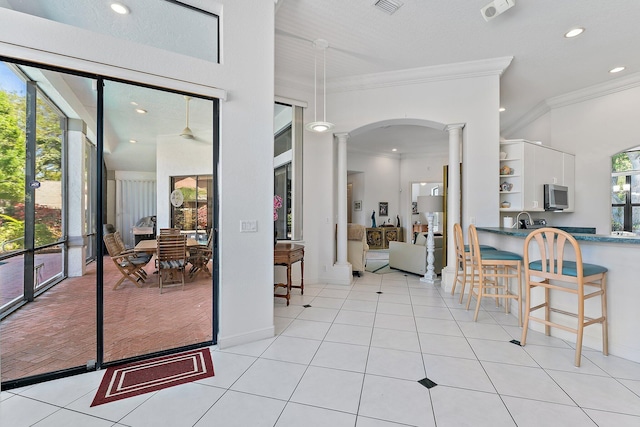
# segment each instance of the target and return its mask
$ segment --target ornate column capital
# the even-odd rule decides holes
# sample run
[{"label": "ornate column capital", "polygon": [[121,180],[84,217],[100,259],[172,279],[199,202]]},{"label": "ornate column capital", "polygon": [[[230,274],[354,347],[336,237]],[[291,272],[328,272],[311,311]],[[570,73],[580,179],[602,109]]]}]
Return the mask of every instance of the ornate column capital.
[{"label": "ornate column capital", "polygon": [[339,140],[337,141],[345,142],[349,139],[350,135],[348,132],[343,132],[341,133],[334,133],[334,136]]},{"label": "ornate column capital", "polygon": [[464,128],[465,124],[466,123],[456,123],[454,124],[449,124],[445,126],[444,130],[448,132],[449,132],[452,130],[457,130],[457,129],[461,130]]}]

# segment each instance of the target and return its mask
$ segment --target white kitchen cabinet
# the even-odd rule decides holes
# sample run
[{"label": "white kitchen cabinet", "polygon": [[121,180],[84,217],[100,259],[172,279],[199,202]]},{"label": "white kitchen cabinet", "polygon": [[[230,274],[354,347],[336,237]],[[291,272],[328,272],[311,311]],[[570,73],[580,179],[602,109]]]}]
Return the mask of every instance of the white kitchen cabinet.
[{"label": "white kitchen cabinet", "polygon": [[506,157],[500,159],[500,210],[506,212],[533,211],[544,211],[543,184],[557,184],[569,187],[569,207],[566,211],[573,211],[574,199],[574,155],[566,153],[526,140],[508,140],[500,143],[500,153],[506,153]]}]

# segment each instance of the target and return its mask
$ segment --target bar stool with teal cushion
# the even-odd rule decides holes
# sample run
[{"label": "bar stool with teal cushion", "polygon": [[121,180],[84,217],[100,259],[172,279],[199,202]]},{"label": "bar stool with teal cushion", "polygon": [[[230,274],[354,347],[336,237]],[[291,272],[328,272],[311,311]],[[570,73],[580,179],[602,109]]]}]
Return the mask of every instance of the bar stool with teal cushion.
[{"label": "bar stool with teal cushion", "polygon": [[[505,300],[505,313],[509,314],[510,308],[509,300],[516,299],[518,307],[518,324],[522,326],[522,287],[521,283],[522,255],[512,252],[497,250],[481,250],[479,245],[477,231],[474,225],[469,225],[469,242],[471,267],[473,282],[470,290],[466,308],[469,309],[472,296],[477,298],[474,321],[477,320],[481,303],[483,297],[490,297],[495,299],[497,304],[500,299]],[[514,279],[517,283],[517,292],[511,292],[509,284],[510,279]]]},{"label": "bar stool with teal cushion", "polygon": [[[461,285],[459,302],[462,304],[467,281],[470,279],[470,273],[469,269],[470,263],[470,258],[469,245],[464,245],[464,240],[460,223],[455,223],[453,228],[454,234],[454,240],[456,252],[456,267],[451,294],[454,295],[458,283]],[[494,247],[486,245],[480,245],[480,251],[489,250],[496,250]]]},{"label": "bar stool with teal cushion", "polygon": [[[521,345],[525,346],[529,321],[545,324],[545,334],[549,336],[551,326],[577,334],[574,366],[580,366],[584,327],[598,323],[602,324],[602,349],[604,355],[608,355],[608,342],[606,296],[606,278],[607,268],[599,265],[583,263],[580,247],[575,238],[565,231],[553,228],[541,228],[530,233],[525,240],[524,252],[526,300],[525,317]],[[551,307],[550,291],[570,293],[577,296],[576,309],[572,312]],[[598,296],[601,297],[601,312],[592,318],[585,315],[585,300]],[[577,319],[577,326],[573,327],[550,320],[550,312],[560,313]],[[532,290],[538,287],[544,289],[544,294],[538,296],[545,301],[532,307]],[[575,261],[564,259],[566,247],[575,255]],[[544,317],[534,317],[531,313],[544,307]],[[532,261],[532,255],[539,260]],[[587,294],[585,288],[590,288]]]}]

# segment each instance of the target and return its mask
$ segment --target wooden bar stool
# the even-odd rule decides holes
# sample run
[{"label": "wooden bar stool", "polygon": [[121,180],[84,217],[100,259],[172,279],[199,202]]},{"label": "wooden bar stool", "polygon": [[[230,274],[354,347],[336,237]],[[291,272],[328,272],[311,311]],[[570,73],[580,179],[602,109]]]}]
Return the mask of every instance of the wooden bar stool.
[{"label": "wooden bar stool", "polygon": [[[489,250],[481,251],[478,241],[477,231],[474,225],[469,225],[469,233],[471,269],[473,281],[469,291],[469,296],[466,308],[469,309],[472,296],[476,296],[477,300],[474,321],[477,320],[481,303],[483,297],[490,297],[495,299],[497,305],[500,298],[505,300],[505,313],[509,313],[510,309],[508,301],[512,299],[518,300],[518,325],[522,326],[522,287],[521,282],[522,256],[512,252],[497,250]],[[510,292],[508,281],[512,278],[517,280],[517,293]]]},{"label": "wooden bar stool", "polygon": [[[580,247],[575,238],[565,231],[553,228],[541,228],[530,233],[525,240],[524,246],[525,280],[526,298],[525,317],[521,345],[525,346],[529,320],[545,324],[545,334],[550,335],[550,327],[556,327],[577,334],[575,360],[575,367],[580,366],[584,327],[596,323],[602,323],[603,354],[608,356],[608,338],[606,308],[606,278],[607,268],[593,264],[583,263]],[[573,294],[577,296],[577,312],[569,312],[551,307],[550,294],[551,290]],[[585,300],[596,297],[601,296],[601,316],[594,318],[585,317]],[[577,318],[577,327],[570,327],[550,320],[550,311]],[[544,288],[544,302],[535,306],[531,306],[531,289],[538,287]],[[572,248],[575,255],[575,261],[564,260],[565,248]],[[544,318],[531,316],[532,311],[544,308]],[[539,255],[539,260],[531,261],[530,252]],[[596,291],[584,293],[587,286]]]},{"label": "wooden bar stool", "polygon": [[[456,267],[453,286],[451,291],[451,295],[455,294],[456,287],[459,282],[461,286],[459,302],[462,304],[467,281],[470,279],[470,273],[468,268],[470,265],[470,257],[469,246],[464,244],[462,229],[459,223],[454,223],[454,239],[456,254]],[[480,250],[495,250],[494,247],[486,245],[480,245]]]}]

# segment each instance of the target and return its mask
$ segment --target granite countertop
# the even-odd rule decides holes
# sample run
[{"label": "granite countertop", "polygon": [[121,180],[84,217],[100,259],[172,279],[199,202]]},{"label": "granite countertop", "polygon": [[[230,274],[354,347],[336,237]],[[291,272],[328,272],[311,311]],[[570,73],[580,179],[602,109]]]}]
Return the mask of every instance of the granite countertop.
[{"label": "granite countertop", "polygon": [[[595,230],[594,228],[584,227],[555,227],[570,233],[577,241],[586,241],[604,243],[609,243],[632,244],[640,245],[640,237],[594,234]],[[519,237],[526,237],[533,229],[522,229],[495,227],[480,227],[476,226],[477,230],[487,232],[508,236]]]}]

